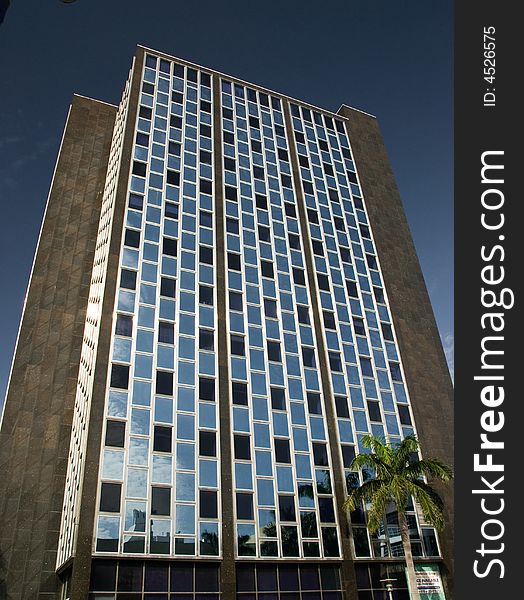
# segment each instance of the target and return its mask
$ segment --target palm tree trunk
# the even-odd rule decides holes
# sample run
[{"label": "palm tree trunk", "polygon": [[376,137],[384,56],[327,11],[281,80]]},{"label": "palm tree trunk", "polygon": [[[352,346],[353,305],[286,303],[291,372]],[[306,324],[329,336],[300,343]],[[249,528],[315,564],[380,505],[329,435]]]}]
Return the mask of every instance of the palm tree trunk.
[{"label": "palm tree trunk", "polygon": [[408,524],[405,513],[398,511],[398,517],[399,525],[404,551],[405,558],[407,569],[407,576],[412,600],[421,600],[416,581],[416,576],[410,541]]}]

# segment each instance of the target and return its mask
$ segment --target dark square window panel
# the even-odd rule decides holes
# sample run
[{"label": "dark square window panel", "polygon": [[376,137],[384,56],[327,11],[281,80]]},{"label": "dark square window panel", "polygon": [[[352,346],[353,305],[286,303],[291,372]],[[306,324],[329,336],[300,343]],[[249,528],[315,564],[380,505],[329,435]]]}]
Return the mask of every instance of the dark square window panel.
[{"label": "dark square window panel", "polygon": [[109,420],[106,424],[106,428],[105,445],[108,446],[120,447],[124,448],[125,434],[125,430],[126,426],[125,422],[119,421],[115,421]]},{"label": "dark square window panel", "polygon": [[113,364],[111,372],[111,379],[110,384],[112,388],[126,389],[128,388],[129,378],[129,366],[123,365]]},{"label": "dark square window panel", "polygon": [[213,491],[208,491],[200,490],[200,518],[218,518],[218,509],[217,492]]},{"label": "dark square window panel", "polygon": [[101,486],[100,507],[100,511],[107,512],[113,512],[117,513],[120,511],[121,493],[121,484],[115,483],[108,483],[104,482]]},{"label": "dark square window panel", "polygon": [[212,431],[199,431],[199,452],[201,456],[216,457],[216,433]]},{"label": "dark square window panel", "polygon": [[152,487],[152,502],[151,515],[158,515],[169,516],[171,511],[171,488]]},{"label": "dark square window panel", "polygon": [[154,428],[154,438],[153,447],[154,451],[165,452],[170,453],[172,450],[172,430],[170,427],[156,426]]},{"label": "dark square window panel", "polygon": [[210,378],[200,377],[199,380],[199,399],[214,402],[215,400],[215,380]]},{"label": "dark square window panel", "polygon": [[251,458],[250,437],[248,436],[234,435],[234,453],[235,459],[244,460],[250,460]]},{"label": "dark square window panel", "polygon": [[156,376],[156,394],[171,395],[173,394],[173,373],[165,371],[157,371]]},{"label": "dark square window panel", "polygon": [[289,440],[285,439],[278,439],[278,438],[274,440],[275,452],[275,456],[276,462],[289,464],[291,461],[291,457],[289,444]]}]

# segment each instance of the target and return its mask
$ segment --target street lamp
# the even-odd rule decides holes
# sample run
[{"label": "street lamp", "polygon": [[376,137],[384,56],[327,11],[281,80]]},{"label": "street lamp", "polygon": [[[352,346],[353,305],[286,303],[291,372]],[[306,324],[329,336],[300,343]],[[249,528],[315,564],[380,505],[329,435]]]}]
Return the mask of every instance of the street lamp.
[{"label": "street lamp", "polygon": [[379,581],[384,584],[388,593],[388,596],[389,600],[393,600],[393,594],[392,596],[393,587],[393,583],[398,580],[394,578],[386,578]]}]

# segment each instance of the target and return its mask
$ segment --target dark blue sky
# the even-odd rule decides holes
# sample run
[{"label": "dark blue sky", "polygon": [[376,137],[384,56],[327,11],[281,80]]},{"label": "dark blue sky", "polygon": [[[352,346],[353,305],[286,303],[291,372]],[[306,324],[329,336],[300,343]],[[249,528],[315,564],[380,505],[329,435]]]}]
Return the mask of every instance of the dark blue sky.
[{"label": "dark blue sky", "polygon": [[56,156],[72,94],[77,93],[117,104],[131,63],[135,45],[139,43],[279,91],[335,112],[343,102],[377,115],[396,176],[448,356],[452,355],[453,335],[452,295],[453,291],[452,136],[452,4],[450,0],[403,1],[377,0],[308,0],[222,1],[176,2],[172,0],[80,0],[69,6],[57,0],[27,0],[13,2],[0,29],[0,196],[1,203],[0,268],[0,405],[4,396],[26,288]]}]

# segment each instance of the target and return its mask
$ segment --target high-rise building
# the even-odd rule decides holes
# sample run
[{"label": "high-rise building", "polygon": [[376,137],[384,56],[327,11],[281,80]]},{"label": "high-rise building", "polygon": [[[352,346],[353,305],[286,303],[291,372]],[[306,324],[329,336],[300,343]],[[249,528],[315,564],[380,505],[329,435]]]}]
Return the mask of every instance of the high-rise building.
[{"label": "high-rise building", "polygon": [[[408,599],[398,524],[393,510],[377,535],[367,532],[365,509],[347,515],[341,507],[347,491],[371,474],[352,472],[349,467],[367,432],[395,441],[412,432],[420,438],[423,452],[452,463],[451,383],[418,261],[375,117],[344,105],[336,114],[240,80],[139,46],[119,108],[75,95],[67,121],[32,271],[12,369],[1,430],[1,561],[3,594],[9,599],[242,600],[375,600],[384,598],[382,578],[392,578],[396,600]],[[452,491],[444,489],[448,527],[439,537],[413,505],[409,517],[412,548],[418,564],[441,577],[449,599],[452,592]]]}]

